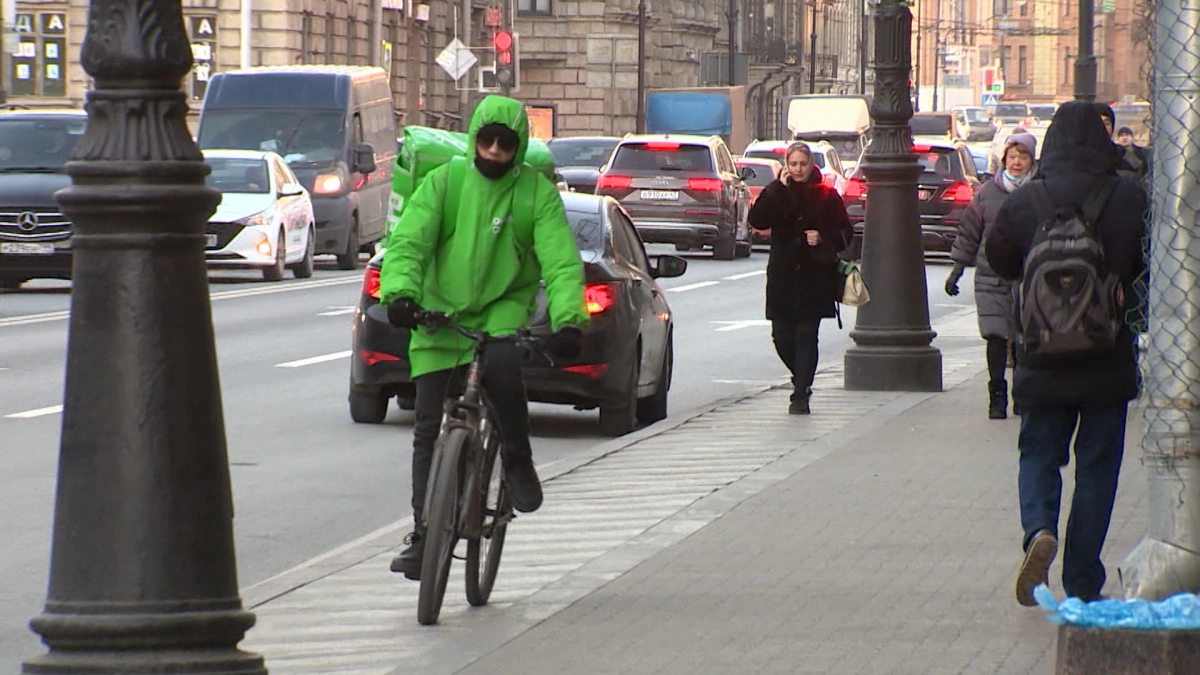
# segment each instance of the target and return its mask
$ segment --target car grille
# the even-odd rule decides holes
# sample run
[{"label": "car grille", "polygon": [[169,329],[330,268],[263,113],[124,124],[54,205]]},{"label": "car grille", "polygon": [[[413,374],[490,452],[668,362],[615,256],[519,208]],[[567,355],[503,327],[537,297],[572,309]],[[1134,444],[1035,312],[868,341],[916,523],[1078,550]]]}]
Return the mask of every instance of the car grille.
[{"label": "car grille", "polygon": [[206,234],[215,235],[217,239],[215,244],[207,247],[210,250],[216,250],[221,249],[228,245],[230,241],[240,233],[244,226],[236,223],[209,222],[206,227]]},{"label": "car grille", "polygon": [[0,212],[0,239],[11,241],[59,241],[69,239],[73,231],[72,223],[60,212],[50,209],[19,209],[7,208]]}]

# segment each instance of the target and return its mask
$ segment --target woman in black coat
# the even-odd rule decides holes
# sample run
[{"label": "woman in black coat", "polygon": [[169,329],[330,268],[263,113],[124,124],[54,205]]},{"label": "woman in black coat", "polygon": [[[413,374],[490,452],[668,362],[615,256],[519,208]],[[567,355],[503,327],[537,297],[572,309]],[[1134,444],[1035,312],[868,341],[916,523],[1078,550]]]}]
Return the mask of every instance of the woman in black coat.
[{"label": "woman in black coat", "polygon": [[765,187],[749,213],[750,225],[757,230],[770,230],[771,241],[766,280],[766,318],[772,322],[772,336],[777,353],[792,374],[793,388],[789,414],[808,414],[811,388],[818,360],[818,333],[821,320],[835,316],[835,301],[840,295],[845,278],[838,269],[838,253],[846,248],[853,235],[841,196],[834,190],[822,184],[820,171],[814,164],[812,151],[806,143],[796,142],[787,149],[785,170],[780,178]]}]

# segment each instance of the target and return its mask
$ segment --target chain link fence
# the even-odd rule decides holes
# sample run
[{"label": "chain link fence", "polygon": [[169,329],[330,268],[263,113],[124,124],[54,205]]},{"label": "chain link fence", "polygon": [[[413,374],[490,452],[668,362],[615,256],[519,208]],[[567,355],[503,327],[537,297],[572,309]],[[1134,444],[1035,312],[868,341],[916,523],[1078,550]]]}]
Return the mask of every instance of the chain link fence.
[{"label": "chain link fence", "polygon": [[1137,290],[1137,297],[1149,300],[1133,313],[1130,321],[1146,331],[1141,337],[1142,401],[1145,423],[1141,457],[1149,478],[1149,533],[1119,568],[1126,597],[1159,598],[1182,591],[1200,590],[1200,220],[1200,9],[1178,0],[1136,0],[1132,30],[1145,36],[1149,55],[1142,72],[1149,89],[1151,174],[1147,185],[1150,198],[1149,233],[1146,249],[1150,273]]}]

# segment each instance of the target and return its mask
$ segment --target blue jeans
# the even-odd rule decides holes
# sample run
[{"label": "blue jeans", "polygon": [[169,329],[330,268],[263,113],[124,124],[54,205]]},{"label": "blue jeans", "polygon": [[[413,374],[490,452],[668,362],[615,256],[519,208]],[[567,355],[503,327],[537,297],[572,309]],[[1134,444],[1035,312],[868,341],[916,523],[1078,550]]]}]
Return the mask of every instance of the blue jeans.
[{"label": "blue jeans", "polygon": [[1045,529],[1057,535],[1062,485],[1060,469],[1068,464],[1071,439],[1075,436],[1076,477],[1074,491],[1063,550],[1063,586],[1068,596],[1089,600],[1099,594],[1107,575],[1099,557],[1109,528],[1123,454],[1127,405],[1107,407],[1055,408],[1023,411],[1018,445],[1020,453],[1018,482],[1024,542],[1026,548],[1036,531]]}]

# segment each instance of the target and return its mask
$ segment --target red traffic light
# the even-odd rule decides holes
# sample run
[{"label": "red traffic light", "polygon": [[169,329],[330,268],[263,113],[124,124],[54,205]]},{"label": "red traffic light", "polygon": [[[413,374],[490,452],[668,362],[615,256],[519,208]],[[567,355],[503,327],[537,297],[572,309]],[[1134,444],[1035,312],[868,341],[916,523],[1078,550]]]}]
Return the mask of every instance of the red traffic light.
[{"label": "red traffic light", "polygon": [[512,55],[511,51],[499,51],[496,57],[498,62],[504,65],[511,65],[512,61]]},{"label": "red traffic light", "polygon": [[502,52],[506,52],[511,49],[513,42],[512,34],[506,31],[499,31],[494,34],[493,42],[495,50]]}]

